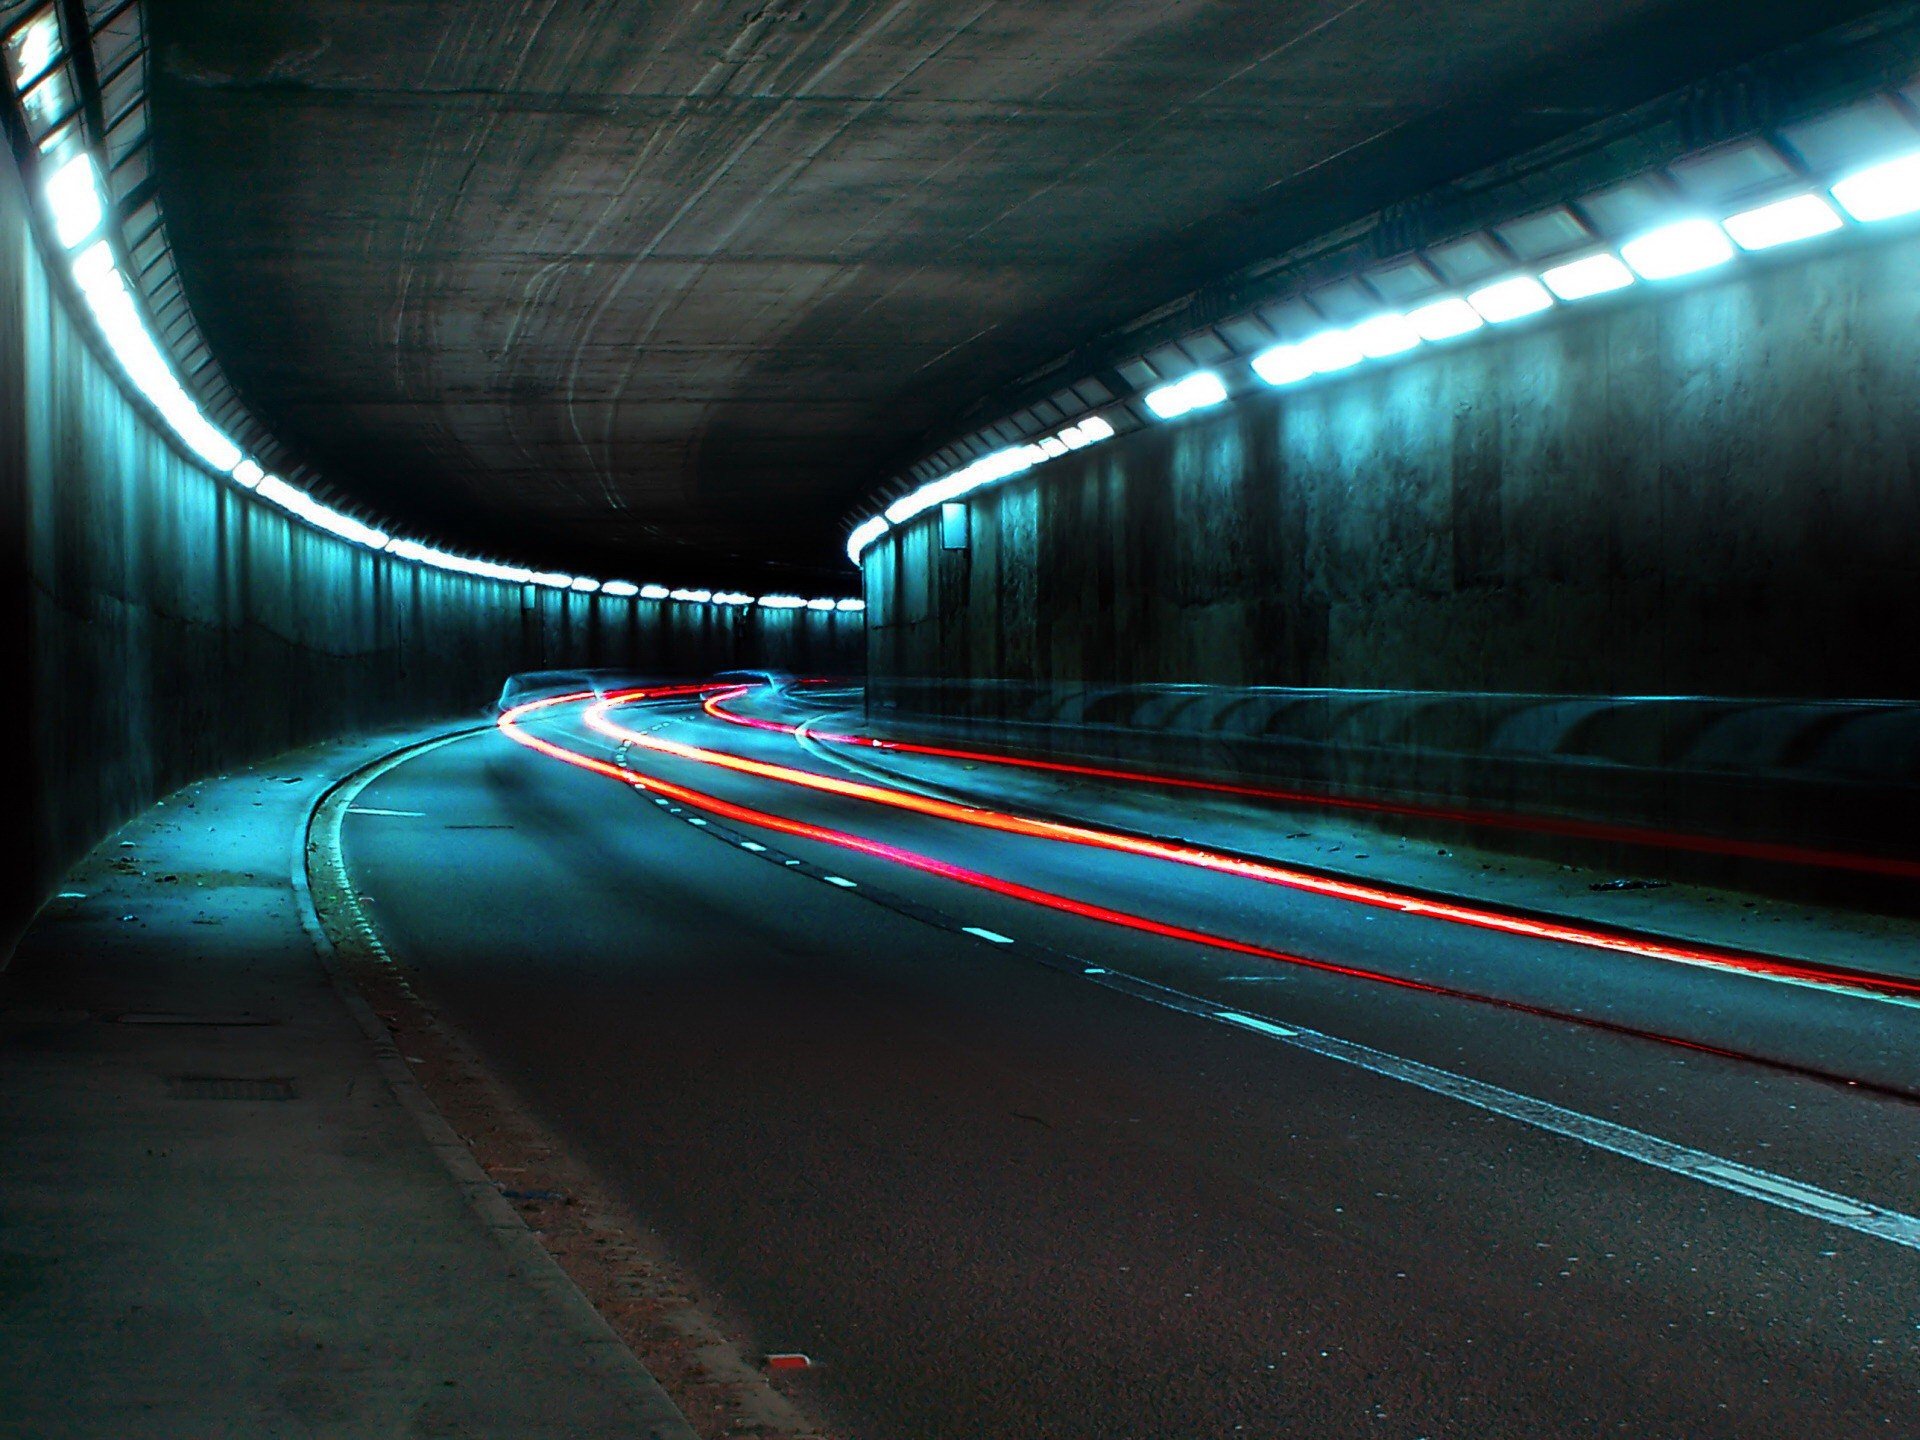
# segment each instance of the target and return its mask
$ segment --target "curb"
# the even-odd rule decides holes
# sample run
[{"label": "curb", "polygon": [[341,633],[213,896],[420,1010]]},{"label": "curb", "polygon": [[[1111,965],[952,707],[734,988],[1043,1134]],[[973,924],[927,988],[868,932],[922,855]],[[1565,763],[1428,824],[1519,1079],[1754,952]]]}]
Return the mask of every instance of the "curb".
[{"label": "curb", "polygon": [[[368,785],[399,765],[442,747],[493,730],[490,722],[411,743],[363,765],[327,787],[312,805],[293,836],[290,872],[301,920],[339,997],[371,1042],[382,1077],[450,1175],[465,1202],[511,1260],[515,1271],[552,1305],[597,1370],[626,1379],[638,1391],[646,1417],[648,1440],[700,1440],[697,1434],[661,1386],[543,1246],[475,1160],[469,1148],[439,1112],[406,1063],[387,1030],[345,972],[338,949],[320,917],[313,895],[310,874],[314,864],[330,865],[345,882],[338,841],[340,820],[346,806]],[[363,916],[355,915],[372,951],[385,961],[387,954]]]}]

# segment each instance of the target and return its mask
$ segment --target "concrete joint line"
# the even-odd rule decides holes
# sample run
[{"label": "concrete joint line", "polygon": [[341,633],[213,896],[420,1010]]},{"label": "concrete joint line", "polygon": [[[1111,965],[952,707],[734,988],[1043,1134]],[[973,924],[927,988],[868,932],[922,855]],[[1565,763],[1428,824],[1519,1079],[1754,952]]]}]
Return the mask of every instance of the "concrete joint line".
[{"label": "concrete joint line", "polygon": [[347,809],[367,786],[405,762],[494,728],[490,724],[470,727],[398,749],[354,771],[325,790],[294,834],[290,871],[299,914],[337,994],[371,1042],[378,1068],[396,1099],[416,1123],[429,1149],[440,1158],[464,1201],[513,1262],[520,1277],[553,1302],[574,1338],[608,1370],[623,1375],[640,1390],[648,1415],[648,1440],[700,1440],[696,1433],[661,1386],[534,1235],[429,1098],[376,1014],[353,984],[315,903],[311,876],[317,870],[348,904],[347,923],[355,938],[384,963],[392,962],[365,915],[351,897],[340,844],[341,825]]}]

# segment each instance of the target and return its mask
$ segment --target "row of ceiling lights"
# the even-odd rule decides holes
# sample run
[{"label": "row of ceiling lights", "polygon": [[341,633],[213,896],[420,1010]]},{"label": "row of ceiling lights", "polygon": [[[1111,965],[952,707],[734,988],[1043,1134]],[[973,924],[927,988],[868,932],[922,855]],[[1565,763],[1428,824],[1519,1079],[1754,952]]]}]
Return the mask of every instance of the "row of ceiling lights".
[{"label": "row of ceiling lights", "polygon": [[207,418],[170,366],[148,325],[105,232],[107,209],[99,166],[80,133],[76,87],[66,66],[61,21],[49,6],[8,33],[3,49],[13,86],[38,144],[45,181],[42,189],[53,234],[70,258],[70,273],[106,343],[133,388],[152,406],[180,442],[213,470],[286,513],[346,542],[434,568],[490,580],[589,594],[714,606],[855,613],[865,609],[861,600],[679,588],[597,579],[460,556],[421,542],[396,537],[329,506],[265,469]]},{"label": "row of ceiling lights", "polygon": [[[1742,255],[1774,251],[1834,234],[1852,222],[1867,226],[1920,214],[1920,157],[1902,110],[1882,96],[1821,123],[1842,140],[1882,152],[1870,162],[1859,158],[1828,185],[1815,185],[1791,174],[1775,152],[1756,142],[1716,152],[1712,163],[1737,174],[1734,161],[1765,176],[1766,198],[1717,219],[1696,212],[1642,229],[1624,243],[1565,253],[1548,265],[1514,272],[1402,309],[1380,309],[1353,323],[1325,326],[1252,353],[1247,370],[1267,389],[1286,390],[1354,370],[1370,361],[1385,361],[1619,292],[1644,282],[1667,283],[1716,271]],[[987,455],[951,475],[927,482],[850,532],[847,553],[857,566],[865,550],[891,529],[926,510],[1066,453],[1043,442]],[[1139,399],[1150,418],[1164,423],[1219,406],[1233,397],[1227,372],[1204,367],[1147,388]],[[1294,327],[1317,312],[1298,301],[1280,308]],[[1593,239],[1565,209],[1557,211],[1573,233]],[[1113,423],[1096,415],[1075,428],[1098,426],[1113,435]],[[1133,361],[1140,374],[1153,375],[1153,366]],[[1259,323],[1249,318],[1239,323],[1260,334]]]}]

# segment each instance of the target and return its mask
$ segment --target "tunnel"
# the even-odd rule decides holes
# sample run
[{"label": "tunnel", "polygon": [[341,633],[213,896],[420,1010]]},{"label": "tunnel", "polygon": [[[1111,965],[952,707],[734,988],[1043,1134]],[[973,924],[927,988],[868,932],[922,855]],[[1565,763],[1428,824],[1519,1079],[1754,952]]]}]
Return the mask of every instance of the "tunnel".
[{"label": "tunnel", "polygon": [[0,0],[0,672],[11,679],[0,780],[14,841],[0,894],[0,1437],[916,1440],[1524,1440],[1920,1438],[1920,5],[1791,0],[660,0]]}]

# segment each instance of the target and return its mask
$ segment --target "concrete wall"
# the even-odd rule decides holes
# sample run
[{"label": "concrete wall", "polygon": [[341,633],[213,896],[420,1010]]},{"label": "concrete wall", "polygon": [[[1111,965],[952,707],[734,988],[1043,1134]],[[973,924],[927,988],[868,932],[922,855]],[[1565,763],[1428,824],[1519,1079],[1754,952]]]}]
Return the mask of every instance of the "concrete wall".
[{"label": "concrete wall", "polygon": [[[1920,797],[1920,706],[1605,702],[1584,697],[1770,697],[1773,701],[1920,700],[1920,238],[1910,235],[1841,244],[1811,258],[1747,268],[1715,282],[1640,294],[1283,397],[1265,393],[1184,423],[1138,430],[973,499],[970,551],[942,551],[935,516],[880,541],[867,556],[870,694],[878,720],[1042,750],[1143,759],[1371,793],[1918,855],[1908,816]],[[1215,687],[1180,704],[1219,712],[1201,732],[1157,734],[1155,683]],[[1555,727],[1479,724],[1505,707],[1489,691],[1578,698],[1530,707]],[[1498,843],[1560,855],[1566,847],[1505,835]],[[1389,705],[1354,692],[1407,691]],[[1712,878],[1761,879],[1721,865]]]},{"label": "concrete wall", "polygon": [[350,547],[272,512],[182,457],[128,400],[47,270],[33,237],[17,170],[0,161],[0,682],[7,687],[0,786],[11,845],[0,889],[0,955],[64,868],[103,834],[190,778],[308,741],[392,723],[479,711],[511,670],[598,662],[683,674],[746,663],[841,672],[857,668],[860,616],[720,611],[534,591],[435,572]]},{"label": "concrete wall", "polygon": [[1248,398],[1212,416],[1128,435],[976,498],[971,552],[941,553],[935,521],[922,521],[868,552],[869,664],[879,694],[898,678],[941,675],[1050,684],[1150,681],[1481,691],[1873,697],[1920,696],[1920,238],[1863,242],[1660,295],[1645,294],[1291,395]]}]

